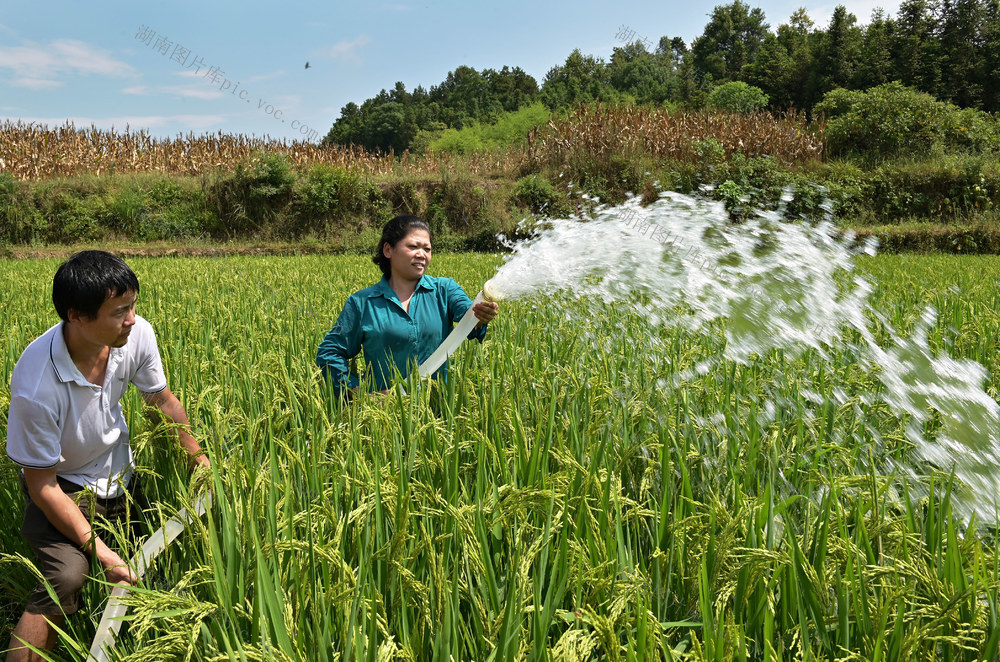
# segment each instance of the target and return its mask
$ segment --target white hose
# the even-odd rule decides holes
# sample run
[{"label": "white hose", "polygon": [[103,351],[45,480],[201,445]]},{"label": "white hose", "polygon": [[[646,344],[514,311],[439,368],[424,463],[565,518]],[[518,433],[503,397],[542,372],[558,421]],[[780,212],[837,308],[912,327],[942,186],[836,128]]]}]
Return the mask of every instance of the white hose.
[{"label": "white hose", "polygon": [[469,308],[459,322],[432,355],[419,366],[418,371],[420,377],[428,377],[436,371],[463,342],[478,322],[474,312],[474,306],[484,300],[484,294],[481,290]]},{"label": "white hose", "polygon": [[[95,638],[90,649],[90,658],[99,662],[109,662],[108,652],[113,645],[113,639],[118,633],[128,607],[118,599],[129,593],[127,586],[116,586],[112,592],[95,634]],[[163,527],[151,535],[143,545],[140,551],[134,555],[129,565],[138,579],[143,577],[149,565],[184,529],[190,520],[186,509],[182,509],[177,515],[166,522]],[[200,517],[212,506],[212,492],[207,492],[194,503],[195,516]]]}]

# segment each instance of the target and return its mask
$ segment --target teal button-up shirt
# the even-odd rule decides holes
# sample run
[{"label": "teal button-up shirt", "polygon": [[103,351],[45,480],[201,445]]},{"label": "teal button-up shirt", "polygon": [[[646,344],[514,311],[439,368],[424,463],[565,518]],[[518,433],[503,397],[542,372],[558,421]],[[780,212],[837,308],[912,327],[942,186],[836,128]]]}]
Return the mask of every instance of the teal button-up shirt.
[{"label": "teal button-up shirt", "polygon": [[[409,303],[409,312],[404,311],[398,298],[385,277],[377,283],[350,296],[332,329],[328,332],[318,348],[316,362],[326,376],[336,383],[338,391],[344,387],[353,388],[359,385],[358,375],[351,373],[349,363],[363,348],[366,367],[371,376],[370,387],[374,390],[389,389],[396,371],[405,378],[415,360],[418,365],[429,357],[473,303],[458,283],[449,278],[439,278],[423,275]],[[472,330],[468,337],[482,341],[486,333],[486,327]],[[447,371],[447,362],[436,372],[445,378]]]}]

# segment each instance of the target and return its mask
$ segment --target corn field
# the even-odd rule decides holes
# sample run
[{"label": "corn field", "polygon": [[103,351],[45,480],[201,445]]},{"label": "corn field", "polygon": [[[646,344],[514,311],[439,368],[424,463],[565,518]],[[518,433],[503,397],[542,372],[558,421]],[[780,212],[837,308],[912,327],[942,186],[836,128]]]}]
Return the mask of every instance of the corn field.
[{"label": "corn field", "polygon": [[[452,157],[447,154],[414,155],[374,154],[357,147],[323,146],[307,142],[279,140],[221,133],[163,139],[152,136],[146,130],[132,131],[101,130],[93,126],[80,129],[69,123],[52,129],[35,124],[15,123],[8,120],[0,123],[0,171],[5,171],[22,180],[36,180],[85,174],[100,175],[149,172],[176,175],[201,175],[217,170],[228,171],[237,163],[261,151],[284,154],[294,167],[303,168],[316,164],[353,169],[369,175],[410,174],[435,174],[452,166]],[[507,172],[519,166],[523,159],[517,149],[501,154],[462,159],[463,168],[474,174]]]},{"label": "corn field", "polygon": [[822,156],[824,124],[808,123],[803,113],[790,113],[779,118],[767,113],[743,115],[714,112],[677,113],[658,108],[602,105],[598,103],[577,108],[565,118],[552,120],[547,126],[536,130],[530,137],[529,151],[532,157],[541,161],[558,162],[573,153],[586,154],[593,158],[605,156],[640,154],[688,163],[704,158],[698,151],[698,142],[710,139],[718,140],[727,155],[738,151],[748,157],[771,155],[781,163],[796,164],[818,159]]},{"label": "corn field", "polygon": [[541,162],[560,163],[569,152],[580,151],[599,156],[637,153],[684,162],[698,162],[697,141],[713,138],[719,141],[728,155],[737,150],[750,157],[769,154],[786,163],[799,163],[820,158],[822,147],[822,125],[808,125],[803,114],[776,118],[766,114],[743,116],[715,113],[672,113],[660,109],[587,105],[532,131],[527,149],[510,148],[499,153],[485,153],[463,157],[437,152],[420,155],[373,154],[359,148],[332,146],[219,133],[162,139],[141,131],[78,128],[69,123],[55,128],[9,121],[0,122],[0,169],[23,181],[88,174],[156,173],[197,176],[217,170],[227,170],[259,151],[283,153],[294,167],[301,169],[319,163],[378,176],[394,174],[435,175],[455,167],[458,159],[462,169],[476,175],[509,174]]},{"label": "corn field", "polygon": [[[350,293],[374,281],[374,267],[361,257],[131,259],[142,285],[137,311],[155,325],[171,388],[182,399],[213,461],[215,506],[159,559],[130,599],[131,610],[113,659],[136,660],[974,660],[997,659],[1000,636],[1000,556],[991,524],[973,530],[952,516],[950,476],[927,471],[919,484],[879,472],[880,457],[905,462],[909,449],[902,422],[888,407],[864,396],[879,384],[843,354],[811,352],[793,360],[775,351],[743,365],[721,361],[695,374],[690,368],[719,353],[722,328],[702,334],[648,327],[611,307],[586,320],[561,312],[548,297],[503,302],[485,345],[468,343],[454,356],[449,381],[338,405],[311,362],[316,347]],[[873,295],[896,328],[907,329],[928,304],[940,310],[934,345],[1000,370],[1000,259],[964,257],[877,257],[862,263],[877,288]],[[4,437],[10,371],[25,345],[56,321],[48,297],[55,261],[0,262],[7,286],[0,295],[6,322],[0,333],[0,432]],[[162,428],[147,422],[134,392],[125,405],[151,503],[151,530],[195,496]],[[12,464],[0,468],[0,531],[4,551],[0,596],[4,643],[34,580],[19,531],[22,500]],[[84,660],[108,590],[93,580],[85,590],[86,609],[68,620],[57,657]],[[439,256],[433,267],[474,293],[496,269],[496,257]],[[669,368],[653,370],[647,351],[651,333],[668,347]],[[852,393],[849,405],[829,407],[833,391]]]},{"label": "corn field", "polygon": [[150,172],[189,175],[198,175],[217,169],[229,169],[232,164],[258,151],[274,151],[284,154],[295,165],[319,163],[342,167],[352,166],[373,174],[392,172],[393,156],[376,156],[357,149],[318,146],[307,142],[278,140],[221,133],[163,139],[154,137],[144,130],[132,131],[103,130],[93,127],[79,129],[70,123],[52,129],[38,125],[5,121],[0,126],[0,170],[6,170],[19,179],[38,179],[86,174],[104,174]]}]

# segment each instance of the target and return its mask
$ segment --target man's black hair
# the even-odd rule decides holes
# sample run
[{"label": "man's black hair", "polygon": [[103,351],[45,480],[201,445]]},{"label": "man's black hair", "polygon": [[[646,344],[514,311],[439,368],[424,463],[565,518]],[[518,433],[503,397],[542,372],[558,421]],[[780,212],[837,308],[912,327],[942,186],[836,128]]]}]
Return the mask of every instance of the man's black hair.
[{"label": "man's black hair", "polygon": [[414,230],[425,230],[430,238],[432,234],[429,225],[422,218],[412,215],[401,215],[390,220],[384,227],[372,261],[377,265],[385,276],[391,276],[390,260],[384,256],[383,249],[386,242],[392,247],[407,236]]},{"label": "man's black hair", "polygon": [[64,262],[56,272],[53,282],[52,300],[57,312],[62,320],[68,321],[68,311],[72,308],[91,320],[96,317],[101,306],[108,298],[116,297],[131,291],[139,294],[139,283],[135,274],[122,259],[108,252],[95,250],[77,252]]}]

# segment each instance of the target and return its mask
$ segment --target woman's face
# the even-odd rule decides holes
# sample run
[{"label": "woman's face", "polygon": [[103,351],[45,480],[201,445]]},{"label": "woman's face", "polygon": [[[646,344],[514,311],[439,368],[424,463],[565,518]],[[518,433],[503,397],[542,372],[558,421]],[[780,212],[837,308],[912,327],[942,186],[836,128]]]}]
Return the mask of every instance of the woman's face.
[{"label": "woman's face", "polygon": [[411,281],[419,280],[424,274],[431,260],[431,246],[430,237],[427,231],[422,229],[414,229],[394,246],[387,243],[383,245],[383,255],[390,260],[392,276],[396,278]]}]

